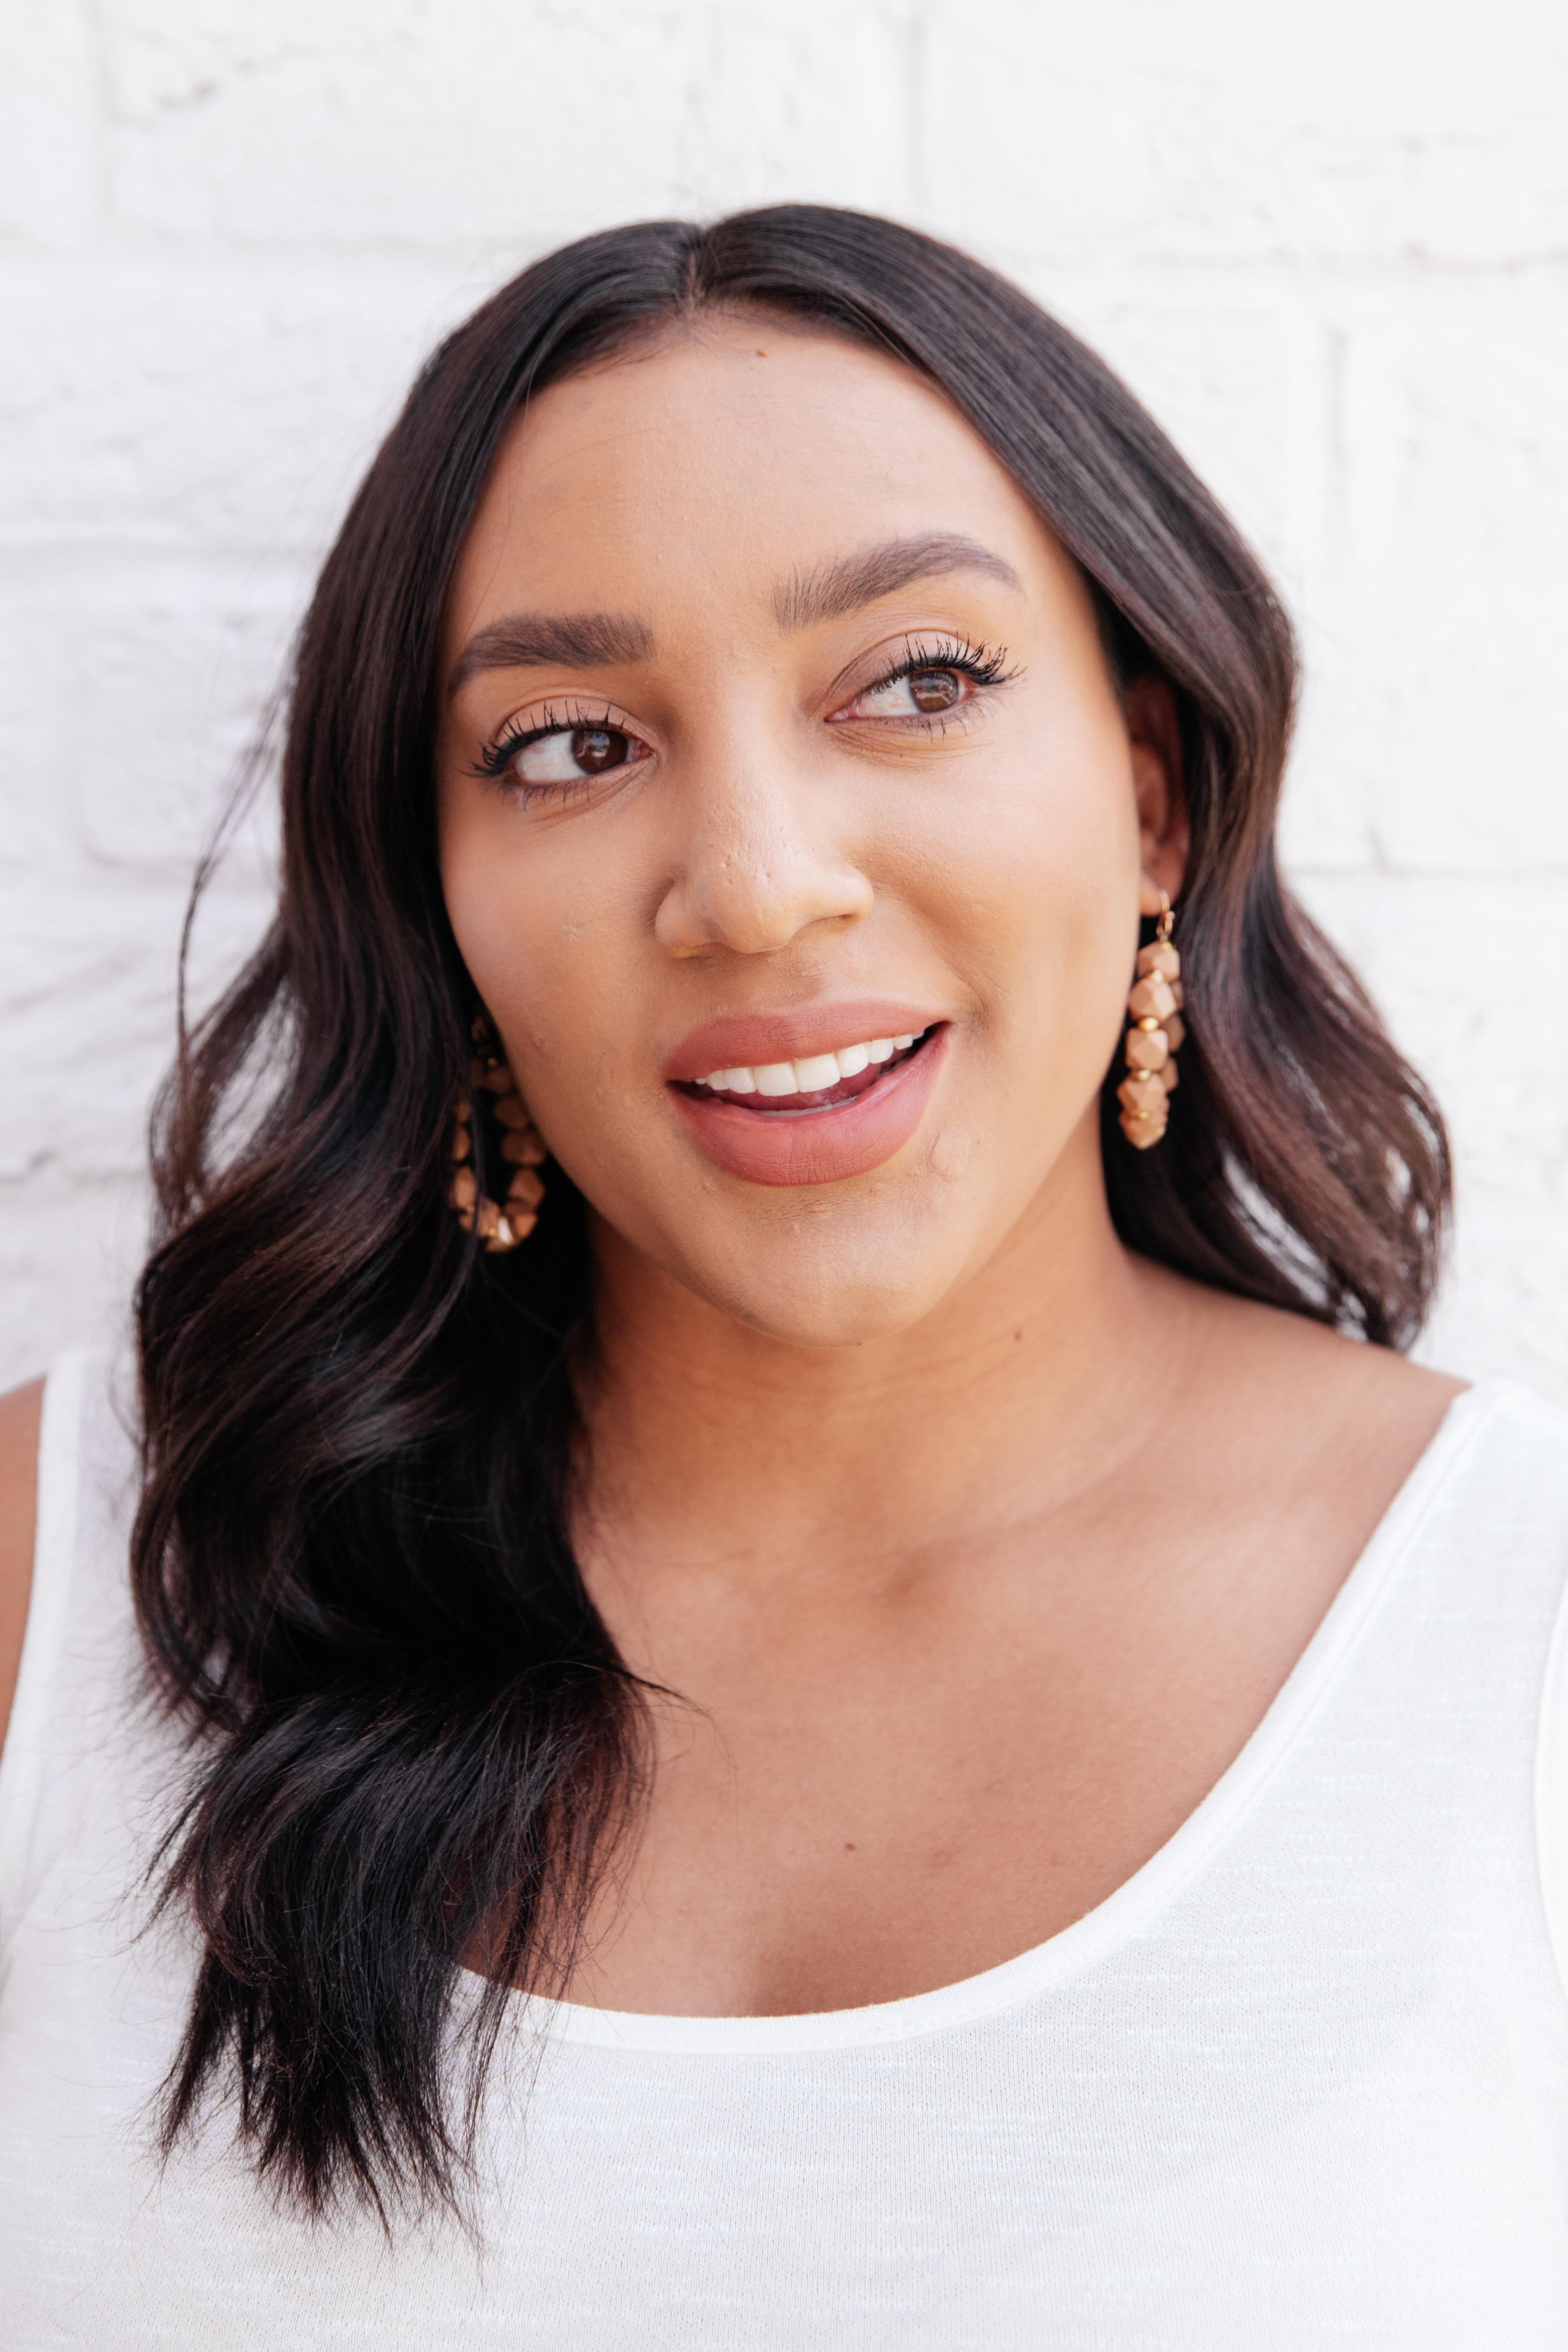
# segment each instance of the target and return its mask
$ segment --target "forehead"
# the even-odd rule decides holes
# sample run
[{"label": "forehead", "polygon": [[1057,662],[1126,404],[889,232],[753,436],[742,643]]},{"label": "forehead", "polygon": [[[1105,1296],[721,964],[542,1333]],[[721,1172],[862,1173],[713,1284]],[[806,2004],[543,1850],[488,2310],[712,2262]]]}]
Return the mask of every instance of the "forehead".
[{"label": "forehead", "polygon": [[758,317],[703,320],[546,389],[509,430],[482,499],[454,584],[452,627],[465,631],[519,593],[585,606],[696,595],[711,604],[767,604],[783,580],[857,544],[947,532],[991,546],[1022,574],[1062,560],[1016,484],[944,394],[909,366],[847,341]]}]

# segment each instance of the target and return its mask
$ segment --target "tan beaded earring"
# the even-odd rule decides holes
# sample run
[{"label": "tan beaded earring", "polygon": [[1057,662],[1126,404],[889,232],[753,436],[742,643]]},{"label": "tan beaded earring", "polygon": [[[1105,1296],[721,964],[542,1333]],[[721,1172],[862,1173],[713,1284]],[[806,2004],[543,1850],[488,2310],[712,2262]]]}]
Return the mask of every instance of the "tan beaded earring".
[{"label": "tan beaded earring", "polygon": [[[459,1097],[452,1149],[454,1167],[449,1197],[463,1230],[479,1234],[489,1254],[505,1254],[532,1232],[545,1188],[538,1169],[547,1156],[546,1146],[533,1125],[505,1059],[499,1054],[484,1017],[475,1020],[471,1033],[477,1054],[470,1066],[471,1087]],[[500,1155],[512,1170],[504,1205],[479,1192],[472,1160],[473,1145],[471,1125],[475,1089],[490,1096],[492,1115],[500,1130]]]},{"label": "tan beaded earring", "polygon": [[1180,957],[1171,941],[1173,918],[1167,893],[1145,880],[1141,899],[1141,914],[1158,918],[1155,940],[1137,953],[1135,980],[1127,1003],[1131,1023],[1124,1044],[1128,1075],[1117,1089],[1121,1130],[1135,1149],[1146,1150],[1163,1139],[1168,1121],[1168,1097],[1178,1082],[1174,1055],[1185,1034],[1180,1011],[1184,1000]]}]

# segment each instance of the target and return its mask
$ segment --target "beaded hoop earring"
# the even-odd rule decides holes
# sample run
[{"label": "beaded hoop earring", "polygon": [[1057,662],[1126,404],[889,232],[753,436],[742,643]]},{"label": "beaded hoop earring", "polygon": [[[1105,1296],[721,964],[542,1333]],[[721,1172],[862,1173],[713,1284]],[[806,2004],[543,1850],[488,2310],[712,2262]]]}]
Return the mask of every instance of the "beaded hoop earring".
[{"label": "beaded hoop earring", "polygon": [[[534,1229],[545,1186],[538,1170],[548,1153],[482,1015],[473,1023],[471,1034],[476,1051],[470,1068],[470,1085],[459,1095],[452,1146],[453,1171],[448,1197],[463,1230],[479,1234],[489,1254],[506,1254]],[[479,1191],[472,1161],[473,1145],[471,1128],[474,1104],[480,1095],[489,1095],[491,1114],[500,1129],[500,1154],[513,1171],[502,1205]]]},{"label": "beaded hoop earring", "polygon": [[1137,953],[1136,977],[1127,1003],[1131,1023],[1124,1044],[1128,1075],[1117,1089],[1121,1129],[1129,1142],[1141,1150],[1151,1148],[1163,1137],[1169,1118],[1168,1097],[1178,1083],[1174,1055],[1185,1034],[1180,1009],[1184,1002],[1180,955],[1171,942],[1173,917],[1167,893],[1145,882],[1140,912],[1158,917],[1155,940]]}]

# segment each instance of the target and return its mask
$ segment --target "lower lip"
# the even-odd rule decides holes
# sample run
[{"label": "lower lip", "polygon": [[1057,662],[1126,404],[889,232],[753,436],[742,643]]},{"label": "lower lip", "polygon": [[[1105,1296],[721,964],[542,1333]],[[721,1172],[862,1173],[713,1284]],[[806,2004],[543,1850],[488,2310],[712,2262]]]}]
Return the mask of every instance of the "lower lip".
[{"label": "lower lip", "polygon": [[948,1033],[945,1024],[913,1055],[863,1094],[837,1106],[795,1113],[766,1113],[670,1089],[682,1117],[707,1156],[726,1172],[751,1182],[780,1187],[826,1184],[868,1172],[890,1160],[915,1133],[934,1084]]}]

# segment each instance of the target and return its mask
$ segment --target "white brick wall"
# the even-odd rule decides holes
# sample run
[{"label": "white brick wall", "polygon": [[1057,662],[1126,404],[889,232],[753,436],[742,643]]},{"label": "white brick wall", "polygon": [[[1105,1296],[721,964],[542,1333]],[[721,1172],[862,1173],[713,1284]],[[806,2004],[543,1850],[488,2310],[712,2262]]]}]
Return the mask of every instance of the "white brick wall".
[{"label": "white brick wall", "polygon": [[[0,0],[0,1380],[29,1373],[66,1339],[115,1321],[142,1234],[142,1123],[169,1041],[174,950],[187,871],[346,493],[431,340],[525,258],[572,234],[622,218],[800,195],[889,210],[957,238],[1020,276],[1121,366],[1273,562],[1303,625],[1310,681],[1286,828],[1290,866],[1445,1098],[1459,1145],[1461,1210],[1454,1267],[1427,1351],[1469,1374],[1509,1368],[1568,1396],[1568,1090],[1550,1042],[1568,994],[1568,16],[1558,0]],[[205,918],[200,962],[214,974],[254,931],[265,908],[265,838],[242,848]]]}]

